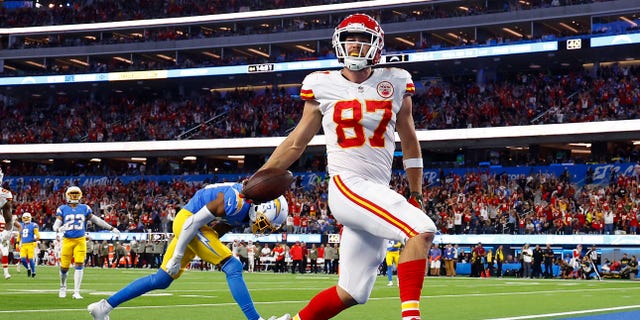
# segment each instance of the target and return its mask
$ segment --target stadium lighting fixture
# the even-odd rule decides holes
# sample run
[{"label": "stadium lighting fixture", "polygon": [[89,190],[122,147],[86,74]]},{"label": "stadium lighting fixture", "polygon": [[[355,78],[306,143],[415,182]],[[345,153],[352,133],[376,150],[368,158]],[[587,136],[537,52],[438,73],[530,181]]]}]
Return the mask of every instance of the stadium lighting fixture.
[{"label": "stadium lighting fixture", "polygon": [[568,144],[569,146],[580,147],[589,148],[593,145],[590,143],[570,143]]},{"label": "stadium lighting fixture", "polygon": [[245,156],[243,155],[228,155],[227,157],[228,159],[243,160],[245,159]]},{"label": "stadium lighting fixture", "polygon": [[44,69],[46,68],[44,64],[42,64],[32,61],[25,61],[25,63],[30,65]]},{"label": "stadium lighting fixture", "polygon": [[169,56],[162,54],[156,54],[157,57],[161,58],[166,60],[175,62],[176,61],[175,58],[173,58]]},{"label": "stadium lighting fixture", "polygon": [[70,59],[69,60],[69,61],[85,66],[85,67],[89,65],[87,62],[83,61],[73,58],[72,58]]},{"label": "stadium lighting fixture", "polygon": [[270,55],[264,52],[258,50],[256,49],[250,48],[246,50],[248,51],[261,56],[269,59]]},{"label": "stadium lighting fixture", "polygon": [[450,32],[445,35],[447,35],[451,37],[457,39],[455,40],[461,41],[465,43],[468,43],[468,40],[462,36],[462,32],[461,35],[458,35],[454,33]]},{"label": "stadium lighting fixture", "polygon": [[620,19],[628,23],[633,27],[637,27],[638,25],[637,23],[632,20],[629,19],[624,16],[620,16]]},{"label": "stadium lighting fixture", "polygon": [[502,30],[508,33],[517,37],[523,37],[523,34],[506,27],[503,27]]},{"label": "stadium lighting fixture", "polygon": [[131,161],[142,162],[147,161],[147,158],[145,157],[131,157]]},{"label": "stadium lighting fixture", "polygon": [[563,22],[561,22],[558,24],[568,30],[572,31],[574,33],[578,33],[580,32],[576,29],[570,26]]},{"label": "stadium lighting fixture", "polygon": [[89,162],[98,163],[99,163],[103,160],[99,158],[93,158],[89,160],[91,161]]},{"label": "stadium lighting fixture", "polygon": [[403,43],[413,47],[414,45],[415,47],[415,42],[413,42],[409,40],[405,39],[401,37],[395,37],[396,40]]},{"label": "stadium lighting fixture", "polygon": [[221,57],[220,55],[213,53],[205,51],[203,51],[202,54],[216,59],[220,59]]},{"label": "stadium lighting fixture", "polygon": [[132,64],[132,61],[128,59],[122,57],[116,56],[112,58],[115,60],[117,60],[128,64]]},{"label": "stadium lighting fixture", "polygon": [[4,68],[14,71],[18,70],[16,68],[9,65],[6,65],[5,63]]},{"label": "stadium lighting fixture", "polygon": [[467,11],[468,13],[469,9],[469,8],[465,6],[459,6],[458,8],[464,11]]},{"label": "stadium lighting fixture", "polygon": [[11,163],[11,160],[5,159],[1,161],[4,163],[9,164]]},{"label": "stadium lighting fixture", "polygon": [[637,141],[632,141],[633,145],[640,145],[640,140],[635,140]]},{"label": "stadium lighting fixture", "polygon": [[591,154],[591,150],[585,149],[587,150],[583,149],[571,149],[571,153],[578,154]]},{"label": "stadium lighting fixture", "polygon": [[197,160],[197,157],[195,156],[187,156],[183,157],[183,160],[186,161],[193,161]]},{"label": "stadium lighting fixture", "polygon": [[301,45],[295,45],[295,47],[301,50],[311,53],[315,53],[315,50],[312,49],[308,47]]}]

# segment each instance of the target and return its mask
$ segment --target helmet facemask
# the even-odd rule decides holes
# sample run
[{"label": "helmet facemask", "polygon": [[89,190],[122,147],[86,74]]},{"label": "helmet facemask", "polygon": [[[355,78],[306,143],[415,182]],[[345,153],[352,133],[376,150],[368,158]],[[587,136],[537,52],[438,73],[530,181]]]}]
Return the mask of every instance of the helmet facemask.
[{"label": "helmet facemask", "polygon": [[279,225],[278,227],[273,226],[267,217],[263,212],[256,212],[256,220],[251,224],[252,233],[256,234],[267,235],[279,229]]},{"label": "helmet facemask", "polygon": [[[381,57],[381,53],[384,46],[384,33],[376,21],[372,18],[363,14],[356,14],[346,18],[335,30],[332,39],[332,43],[339,62],[343,63],[347,69],[355,71],[361,70],[374,65],[378,63]],[[349,52],[349,48],[359,48],[359,52],[353,51]]]},{"label": "helmet facemask", "polygon": [[288,214],[288,206],[286,200],[282,195],[279,198],[263,203],[251,206],[249,213],[251,224],[252,233],[262,235],[267,235],[280,229],[281,225],[285,221]]},{"label": "helmet facemask", "polygon": [[75,186],[72,186],[67,189],[65,193],[66,202],[70,204],[79,204],[82,197],[82,192],[80,188]]}]

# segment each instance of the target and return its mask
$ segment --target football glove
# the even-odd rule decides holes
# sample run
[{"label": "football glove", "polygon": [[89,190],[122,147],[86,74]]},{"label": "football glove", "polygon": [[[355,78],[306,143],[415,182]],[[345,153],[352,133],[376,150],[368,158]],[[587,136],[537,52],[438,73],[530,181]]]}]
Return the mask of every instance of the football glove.
[{"label": "football glove", "polygon": [[409,197],[408,200],[409,203],[423,211],[424,211],[423,197],[421,193],[419,192],[411,192]]},{"label": "football glove", "polygon": [[171,277],[175,276],[180,272],[180,268],[182,257],[183,256],[178,255],[174,255],[168,262],[166,266],[166,271]]},{"label": "football glove", "polygon": [[65,233],[65,232],[70,229],[65,225],[60,226],[57,230],[57,232],[61,233]]},{"label": "football glove", "polygon": [[119,238],[121,234],[121,233],[117,228],[113,228],[111,231],[111,233],[115,236]]}]

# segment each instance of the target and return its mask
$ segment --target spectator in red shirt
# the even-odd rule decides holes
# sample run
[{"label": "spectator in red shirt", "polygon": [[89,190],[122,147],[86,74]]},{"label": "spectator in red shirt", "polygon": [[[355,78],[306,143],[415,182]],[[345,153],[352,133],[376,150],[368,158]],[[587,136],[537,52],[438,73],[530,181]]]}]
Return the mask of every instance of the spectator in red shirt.
[{"label": "spectator in red shirt", "polygon": [[304,270],[302,268],[303,250],[299,241],[295,241],[297,242],[290,248],[289,253],[292,260],[291,271],[291,273],[296,273],[297,269],[300,273],[304,273]]},{"label": "spectator in red shirt", "polygon": [[286,272],[285,257],[285,251],[284,244],[280,243],[275,245],[272,251],[273,256],[275,257],[275,261],[274,272],[279,272],[281,273]]}]

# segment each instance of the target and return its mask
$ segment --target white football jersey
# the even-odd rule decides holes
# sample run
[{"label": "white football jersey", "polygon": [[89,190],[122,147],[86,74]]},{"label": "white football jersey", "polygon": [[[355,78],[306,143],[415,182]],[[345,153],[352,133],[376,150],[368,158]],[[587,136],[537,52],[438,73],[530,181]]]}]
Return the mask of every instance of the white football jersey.
[{"label": "white football jersey", "polygon": [[8,201],[13,199],[13,197],[12,193],[8,190],[0,187],[0,208],[4,207],[4,206]]},{"label": "white football jersey", "polygon": [[369,79],[360,84],[352,82],[343,77],[340,70],[313,72],[304,79],[301,90],[301,99],[306,100],[316,100],[323,115],[323,126],[326,142],[328,161],[328,171],[331,176],[339,174],[355,174],[383,184],[388,184],[390,180],[393,155],[395,148],[395,133],[396,115],[400,110],[404,96],[413,94],[416,90],[410,75],[406,70],[395,68],[376,68]]}]

